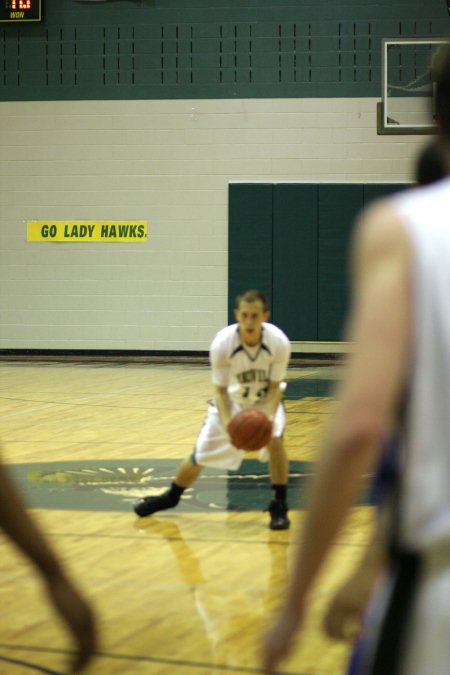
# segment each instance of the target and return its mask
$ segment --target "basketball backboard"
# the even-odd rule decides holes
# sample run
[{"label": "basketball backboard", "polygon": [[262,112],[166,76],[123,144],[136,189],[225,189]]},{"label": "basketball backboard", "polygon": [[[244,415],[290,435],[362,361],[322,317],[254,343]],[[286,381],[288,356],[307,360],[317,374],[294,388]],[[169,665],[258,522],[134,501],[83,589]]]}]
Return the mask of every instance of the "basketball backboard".
[{"label": "basketball backboard", "polygon": [[436,133],[436,127],[432,116],[433,102],[433,83],[431,75],[431,63],[434,52],[441,44],[448,43],[448,38],[386,38],[382,40],[382,99],[377,108],[377,120],[378,134],[429,134]]}]

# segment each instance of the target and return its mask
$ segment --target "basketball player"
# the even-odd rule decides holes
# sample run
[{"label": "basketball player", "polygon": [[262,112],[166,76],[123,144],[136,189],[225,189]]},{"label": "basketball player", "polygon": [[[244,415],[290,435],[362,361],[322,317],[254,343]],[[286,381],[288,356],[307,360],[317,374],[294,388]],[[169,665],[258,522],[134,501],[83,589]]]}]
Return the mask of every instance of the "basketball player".
[{"label": "basketball player", "polygon": [[[210,405],[192,455],[182,463],[170,488],[161,495],[144,497],[135,504],[134,509],[138,516],[143,517],[177,505],[185,489],[191,486],[200,474],[204,466],[208,466],[234,470],[238,469],[246,453],[232,445],[226,430],[231,417],[244,407],[261,407],[273,420],[273,436],[267,448],[271,480],[274,496],[268,507],[271,529],[280,530],[289,528],[287,499],[288,461],[283,442],[283,437],[286,421],[284,407],[281,402],[285,385],[284,381],[290,356],[290,342],[282,331],[268,321],[270,314],[266,297],[259,290],[247,290],[237,297],[235,311],[236,323],[226,327],[218,332],[211,345],[210,358],[215,395],[214,404]],[[266,454],[264,448],[259,455],[264,459]]]},{"label": "basketball player", "polygon": [[[376,584],[384,570],[387,563],[385,552],[386,529],[388,525],[386,521],[391,489],[398,478],[398,469],[396,458],[398,453],[394,442],[384,443],[383,456],[374,481],[373,492],[374,501],[377,506],[377,520],[372,540],[352,574],[338,590],[332,600],[325,616],[324,627],[329,636],[337,639],[352,640],[359,635],[359,640],[355,645],[349,665],[348,675],[356,675],[360,672],[366,639],[364,627],[368,620],[366,616],[366,608]],[[415,167],[417,185],[427,185],[444,178],[446,174],[445,159],[445,152],[439,139],[434,138],[420,150]]]},{"label": "basketball player", "polygon": [[[287,595],[277,619],[267,635],[263,648],[264,672],[274,674],[278,663],[289,651],[294,635],[300,630],[311,588],[347,513],[361,489],[364,475],[371,472],[380,461],[382,439],[391,436],[396,423],[400,430],[399,456],[401,472],[390,516],[389,569],[373,600],[377,622],[370,627],[381,639],[366,648],[361,673],[423,675],[448,673],[450,659],[450,417],[447,409],[450,396],[450,314],[447,306],[450,293],[450,178],[438,182],[402,193],[368,207],[357,225],[353,258],[355,275],[355,295],[349,322],[349,339],[355,343],[339,391],[339,405],[328,434],[311,495],[310,508]],[[444,47],[435,66],[436,81],[435,106],[447,159],[450,163],[450,47]],[[404,649],[392,660],[382,638],[386,638],[392,649],[403,643]]]},{"label": "basketball player", "polygon": [[69,673],[81,672],[89,661],[96,646],[96,629],[93,611],[68,576],[53,550],[49,546],[39,528],[27,512],[23,503],[5,468],[0,461],[0,526],[11,540],[34,565],[45,583],[48,598],[67,626],[71,633],[77,648]]}]

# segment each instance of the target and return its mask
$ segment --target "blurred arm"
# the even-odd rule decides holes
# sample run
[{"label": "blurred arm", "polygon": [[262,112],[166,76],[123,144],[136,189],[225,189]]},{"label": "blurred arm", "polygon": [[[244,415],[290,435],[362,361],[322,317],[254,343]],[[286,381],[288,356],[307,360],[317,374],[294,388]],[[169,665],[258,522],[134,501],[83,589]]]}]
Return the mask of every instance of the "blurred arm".
[{"label": "blurred arm", "polygon": [[89,660],[95,647],[96,640],[94,615],[90,607],[73,584],[66,574],[61,563],[47,542],[43,534],[27,511],[4,466],[0,461],[0,525],[6,534],[22,552],[37,568],[46,584],[49,597],[55,608],[67,625],[77,645],[77,652],[71,666],[71,672],[78,672]]},{"label": "blurred arm", "polygon": [[347,361],[344,378],[338,391],[338,407],[327,436],[311,492],[309,512],[296,559],[288,592],[280,615],[268,637],[264,653],[266,672],[272,673],[274,665],[289,651],[293,637],[302,620],[306,598],[349,509],[361,490],[364,475],[373,470],[381,454],[381,440],[389,428],[404,386],[409,350],[409,325],[410,317],[409,274],[410,254],[408,242],[403,228],[386,204],[382,203],[367,212],[358,229],[355,252],[355,294],[348,332],[348,340],[354,343],[352,354]]},{"label": "blurred arm", "polygon": [[367,548],[350,577],[346,581],[336,592],[324,617],[324,628],[329,636],[336,639],[351,640],[355,639],[361,631],[364,614],[368,603],[377,582],[385,568],[386,564],[385,542],[379,520],[375,526],[372,537]]}]

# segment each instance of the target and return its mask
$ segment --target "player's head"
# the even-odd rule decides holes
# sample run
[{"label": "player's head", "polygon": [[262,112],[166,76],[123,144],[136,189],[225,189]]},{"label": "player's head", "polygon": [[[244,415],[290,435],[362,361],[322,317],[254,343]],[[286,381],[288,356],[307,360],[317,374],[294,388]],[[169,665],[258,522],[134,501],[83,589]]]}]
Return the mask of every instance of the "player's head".
[{"label": "player's head", "polygon": [[416,182],[420,185],[426,185],[432,183],[441,179],[447,175],[446,162],[441,143],[436,139],[434,139],[421,150],[416,163]]},{"label": "player's head", "polygon": [[250,289],[238,295],[236,299],[235,314],[236,320],[239,325],[239,331],[242,341],[246,344],[250,346],[258,344],[261,338],[262,324],[267,321],[270,315],[267,298],[263,293],[257,290]]},{"label": "player's head", "polygon": [[237,295],[235,302],[235,309],[238,309],[241,302],[244,301],[250,303],[256,302],[260,302],[262,306],[264,311],[269,311],[269,305],[268,300],[264,293],[256,289],[248,289]]},{"label": "player's head", "polygon": [[437,49],[433,56],[431,68],[431,73],[434,84],[434,101],[435,117],[443,140],[450,143],[450,41]]}]

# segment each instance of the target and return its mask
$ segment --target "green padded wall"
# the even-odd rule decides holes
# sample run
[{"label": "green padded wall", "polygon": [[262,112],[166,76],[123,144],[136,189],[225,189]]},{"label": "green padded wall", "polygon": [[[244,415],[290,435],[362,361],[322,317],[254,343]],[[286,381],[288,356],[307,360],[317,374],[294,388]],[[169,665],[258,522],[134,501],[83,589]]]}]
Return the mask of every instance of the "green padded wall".
[{"label": "green padded wall", "polygon": [[273,228],[273,308],[272,315],[274,323],[283,327],[288,336],[292,338],[300,333],[305,340],[317,340],[318,300],[317,274],[318,270],[318,186],[305,184],[275,184],[274,189]]},{"label": "green padded wall", "polygon": [[348,265],[349,244],[356,216],[370,201],[405,188],[408,184],[232,184],[229,190],[229,321],[235,320],[232,313],[235,295],[247,287],[260,287],[271,300],[273,321],[282,328],[292,341],[339,341],[343,339],[343,323],[349,303],[350,279]]},{"label": "green padded wall", "polygon": [[349,280],[347,259],[349,244],[355,216],[363,206],[363,184],[343,184],[327,185],[323,184],[319,186],[318,246],[319,250],[318,295],[318,341],[333,341],[343,339],[342,330],[342,320],[348,308]]},{"label": "green padded wall", "polygon": [[[249,0],[159,0],[88,2],[73,0],[44,0],[44,21],[39,24],[0,24],[0,74],[3,100],[149,99],[263,97],[337,97],[380,96],[381,38],[442,36],[448,33],[449,19],[444,0],[355,0],[305,0]],[[398,77],[407,74],[402,63]],[[413,66],[408,75],[416,80]]]},{"label": "green padded wall", "polygon": [[228,319],[230,323],[234,321],[234,306],[236,295],[248,288],[256,288],[264,292],[272,302],[273,270],[272,258],[273,222],[273,184],[242,184],[229,184],[229,208],[228,267],[229,273],[228,296]]},{"label": "green padded wall", "polygon": [[405,188],[405,184],[388,183],[390,184],[364,184],[364,205],[367,205],[371,201],[378,198],[387,196]]}]

